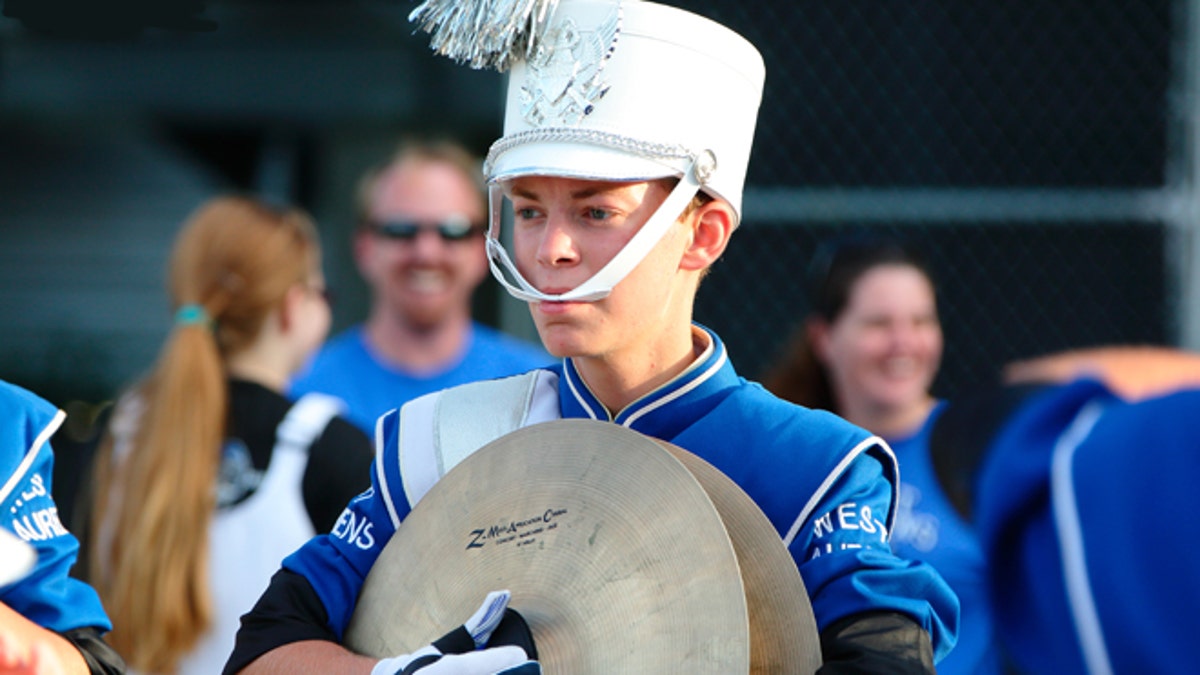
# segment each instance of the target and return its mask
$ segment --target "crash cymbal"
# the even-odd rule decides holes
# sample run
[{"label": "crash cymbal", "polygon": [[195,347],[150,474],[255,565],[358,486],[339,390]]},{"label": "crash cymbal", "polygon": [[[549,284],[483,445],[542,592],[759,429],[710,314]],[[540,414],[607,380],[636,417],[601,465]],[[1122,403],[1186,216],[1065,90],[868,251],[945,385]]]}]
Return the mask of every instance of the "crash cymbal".
[{"label": "crash cymbal", "polygon": [[[489,591],[507,587],[512,593],[511,605],[529,622],[544,670],[551,675],[627,672],[749,673],[754,650],[755,672],[803,672],[789,667],[796,657],[790,642],[809,643],[793,634],[782,640],[779,635],[804,623],[789,618],[778,628],[766,626],[782,608],[799,600],[811,616],[796,567],[787,559],[791,576],[765,572],[780,556],[757,553],[773,546],[787,558],[778,535],[753,503],[723,475],[682,450],[613,424],[579,420],[561,420],[520,429],[476,451],[436,483],[399,528],[368,576],[346,636],[346,646],[365,654],[387,656],[416,650],[467,619]],[[768,608],[761,618],[751,619],[747,598]],[[748,596],[738,555],[749,569]],[[731,539],[727,524],[743,531]],[[750,507],[757,518],[743,514]]]},{"label": "crash cymbal", "polygon": [[822,665],[818,632],[809,597],[794,560],[783,545],[780,535],[750,497],[727,476],[699,457],[670,443],[655,439],[689,469],[705,489],[721,516],[738,558],[748,607],[751,645],[751,673],[813,673]]}]

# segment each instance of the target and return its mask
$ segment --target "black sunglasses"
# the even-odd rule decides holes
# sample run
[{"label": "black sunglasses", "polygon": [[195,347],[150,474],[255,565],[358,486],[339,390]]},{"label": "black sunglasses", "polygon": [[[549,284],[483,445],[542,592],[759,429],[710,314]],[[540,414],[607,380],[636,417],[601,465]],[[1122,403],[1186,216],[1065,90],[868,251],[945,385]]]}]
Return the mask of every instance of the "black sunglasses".
[{"label": "black sunglasses", "polygon": [[482,227],[473,224],[465,218],[459,217],[453,217],[436,224],[425,224],[412,221],[372,221],[368,222],[369,229],[378,236],[389,240],[408,241],[414,240],[421,231],[426,230],[435,231],[443,241],[452,242],[466,240],[482,231]]}]

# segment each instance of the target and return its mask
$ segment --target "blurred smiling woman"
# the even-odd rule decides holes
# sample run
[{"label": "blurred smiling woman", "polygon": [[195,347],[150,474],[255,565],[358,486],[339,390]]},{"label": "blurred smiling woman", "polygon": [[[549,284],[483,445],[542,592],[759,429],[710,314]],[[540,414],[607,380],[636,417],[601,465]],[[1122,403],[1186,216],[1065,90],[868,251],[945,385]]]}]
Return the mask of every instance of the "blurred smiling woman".
[{"label": "blurred smiling woman", "polygon": [[939,571],[960,598],[962,616],[958,644],[938,666],[938,673],[1000,673],[1000,659],[993,645],[992,613],[985,586],[985,561],[976,537],[939,486],[929,449],[930,433],[945,404],[929,393],[941,362],[943,340],[932,273],[920,253],[900,242],[881,239],[856,239],[835,242],[822,247],[814,258],[809,279],[810,312],[785,356],[763,379],[764,386],[777,395],[807,407],[829,410],[885,438],[900,463],[900,506],[891,540],[893,551],[903,558],[928,561]]}]

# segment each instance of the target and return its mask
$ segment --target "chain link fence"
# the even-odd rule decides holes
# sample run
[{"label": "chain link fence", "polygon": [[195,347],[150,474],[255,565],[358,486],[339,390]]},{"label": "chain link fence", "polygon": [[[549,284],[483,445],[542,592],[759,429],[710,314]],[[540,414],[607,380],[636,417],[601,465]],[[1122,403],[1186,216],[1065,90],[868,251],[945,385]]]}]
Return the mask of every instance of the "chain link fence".
[{"label": "chain link fence", "polygon": [[727,342],[732,357],[744,376],[757,377],[780,353],[796,324],[809,311],[804,294],[805,266],[821,240],[848,233],[877,233],[906,238],[928,253],[937,283],[946,349],[934,393],[949,397],[993,378],[1002,362],[1058,349],[1113,342],[1167,343],[1162,227],[1144,223],[1013,223],[893,224],[813,223],[799,222],[764,226],[747,223],[702,286],[698,299],[697,320],[716,329]]},{"label": "chain link fence", "polygon": [[807,312],[802,283],[808,261],[819,241],[847,233],[887,233],[912,240],[930,256],[937,278],[947,353],[935,392],[948,397],[994,375],[1003,361],[1059,349],[1116,342],[1173,343],[1178,337],[1179,271],[1172,250],[1179,245],[1162,198],[1175,156],[1175,121],[1187,113],[1173,89],[1182,75],[1177,54],[1185,5],[1164,0],[1021,0],[1005,3],[949,0],[753,3],[695,0],[676,3],[730,25],[761,47],[767,66],[767,84],[748,178],[745,219],[729,250],[701,291],[696,318],[721,332],[743,374],[755,378],[778,355],[794,326]]}]

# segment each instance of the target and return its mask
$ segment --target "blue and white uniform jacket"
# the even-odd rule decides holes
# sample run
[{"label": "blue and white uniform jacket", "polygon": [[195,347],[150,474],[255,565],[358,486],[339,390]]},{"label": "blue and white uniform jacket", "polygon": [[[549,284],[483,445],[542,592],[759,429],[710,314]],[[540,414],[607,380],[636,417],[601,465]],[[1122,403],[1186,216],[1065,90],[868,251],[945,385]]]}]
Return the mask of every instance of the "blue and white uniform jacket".
[{"label": "blue and white uniform jacket", "polygon": [[1200,520],[1194,516],[1196,478],[1200,473],[1200,449],[1194,428],[1200,413],[1200,389],[1186,390],[1134,402],[1123,401],[1099,382],[1083,380],[1047,389],[1030,399],[1008,420],[989,447],[974,505],[979,530],[988,558],[1000,632],[1015,666],[1025,673],[1082,674],[1196,672],[1197,607],[1200,603],[1200,580],[1193,563],[1200,558]]},{"label": "blue and white uniform jacket", "polygon": [[284,561],[284,567],[307,578],[329,613],[330,629],[341,639],[354,611],[356,598],[372,565],[411,508],[439,477],[472,451],[515,428],[563,418],[607,420],[687,449],[725,473],[755,501],[778,531],[795,560],[810,595],[819,629],[850,615],[872,611],[896,611],[910,616],[930,633],[938,657],[952,647],[957,629],[958,601],[940,576],[927,564],[903,560],[891,554],[889,535],[897,507],[897,465],[885,442],[829,413],[805,409],[781,400],[737,375],[715,333],[708,349],[687,371],[611,416],[582,381],[571,361],[513,377],[476,383],[419,398],[380,418],[376,430],[377,457],[372,469],[372,488],[351,502],[330,534],[315,538]]},{"label": "blue and white uniform jacket", "polygon": [[0,589],[0,601],[34,623],[60,633],[80,628],[94,627],[104,632],[111,630],[111,624],[93,588],[67,575],[78,557],[78,540],[67,531],[60,521],[51,492],[53,456],[49,440],[66,416],[49,402],[22,388],[0,380],[0,480],[0,524],[33,547],[38,555],[35,567],[25,577]]}]

